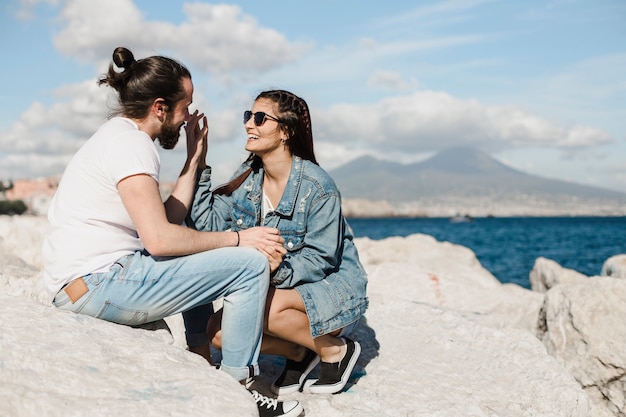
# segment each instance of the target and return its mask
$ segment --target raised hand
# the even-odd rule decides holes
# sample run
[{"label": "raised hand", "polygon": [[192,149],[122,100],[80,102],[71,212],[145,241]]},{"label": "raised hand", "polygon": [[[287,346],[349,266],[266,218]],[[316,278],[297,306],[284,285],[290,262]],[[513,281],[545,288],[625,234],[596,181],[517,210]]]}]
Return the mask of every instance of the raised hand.
[{"label": "raised hand", "polygon": [[[192,114],[191,114],[185,126],[185,129],[187,141],[187,156],[188,160],[197,160],[198,168],[202,169],[206,168],[206,159],[208,144],[208,132],[209,128],[207,119],[205,115],[197,110]],[[200,120],[202,120],[202,127],[200,121]]]}]

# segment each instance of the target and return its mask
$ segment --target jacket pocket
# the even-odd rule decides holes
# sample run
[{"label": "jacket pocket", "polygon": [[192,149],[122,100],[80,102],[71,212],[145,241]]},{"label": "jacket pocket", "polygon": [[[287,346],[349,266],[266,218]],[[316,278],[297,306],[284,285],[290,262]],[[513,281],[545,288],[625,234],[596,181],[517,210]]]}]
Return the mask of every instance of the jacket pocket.
[{"label": "jacket pocket", "polygon": [[234,204],[231,213],[231,222],[233,230],[244,230],[255,226],[257,221],[256,217],[256,213],[252,207],[248,209],[238,204]]},{"label": "jacket pocket", "polygon": [[305,233],[304,231],[288,230],[280,230],[280,234],[285,240],[284,247],[290,252],[296,252],[304,247],[304,241]]}]

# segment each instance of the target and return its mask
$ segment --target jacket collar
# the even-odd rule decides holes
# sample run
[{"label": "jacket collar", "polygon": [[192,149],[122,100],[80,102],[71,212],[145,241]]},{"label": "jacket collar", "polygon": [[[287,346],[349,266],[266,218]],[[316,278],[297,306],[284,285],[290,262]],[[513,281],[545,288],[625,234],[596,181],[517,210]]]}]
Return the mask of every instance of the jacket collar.
[{"label": "jacket collar", "polygon": [[[278,205],[275,209],[275,212],[285,216],[291,215],[294,211],[303,174],[304,164],[304,159],[294,155],[292,159],[292,163],[288,180],[281,199]],[[262,204],[262,188],[264,173],[264,169],[260,168],[256,177],[250,185],[251,189],[247,199]]]}]

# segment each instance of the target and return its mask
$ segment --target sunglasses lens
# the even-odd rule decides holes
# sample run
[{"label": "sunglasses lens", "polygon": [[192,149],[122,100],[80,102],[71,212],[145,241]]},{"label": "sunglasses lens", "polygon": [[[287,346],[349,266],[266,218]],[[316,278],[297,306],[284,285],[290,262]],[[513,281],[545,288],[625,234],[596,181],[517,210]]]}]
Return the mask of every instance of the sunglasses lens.
[{"label": "sunglasses lens", "polygon": [[266,116],[267,115],[263,112],[257,112],[255,113],[254,114],[254,122],[256,126],[260,126],[264,123]]},{"label": "sunglasses lens", "polygon": [[252,117],[252,112],[249,110],[245,111],[244,110],[243,117],[243,123],[246,124],[248,120]]}]

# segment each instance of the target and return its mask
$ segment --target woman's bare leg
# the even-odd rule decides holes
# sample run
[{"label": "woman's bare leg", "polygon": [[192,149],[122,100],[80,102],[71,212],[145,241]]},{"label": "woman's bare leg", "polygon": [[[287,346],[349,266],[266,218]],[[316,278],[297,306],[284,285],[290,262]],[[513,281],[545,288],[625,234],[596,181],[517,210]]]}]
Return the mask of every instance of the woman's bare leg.
[{"label": "woman's bare leg", "polygon": [[[275,338],[309,348],[317,353],[323,362],[338,362],[345,353],[345,345],[343,341],[334,335],[329,334],[320,336],[314,339],[310,333],[310,325],[303,300],[296,289],[273,289],[269,291],[266,306],[265,324],[264,333]],[[273,341],[276,350],[280,349],[278,341]],[[305,352],[303,351],[299,360],[303,357]]]},{"label": "woman's bare leg", "polygon": [[[317,352],[323,362],[333,363],[339,361],[344,356],[346,348],[344,342],[333,334],[323,335],[313,339],[310,333],[310,326],[304,303],[296,289],[275,289],[271,288],[268,294],[266,306],[264,326],[264,334],[260,353],[280,355],[292,360],[299,361],[305,356],[306,352],[303,346]],[[213,346],[221,349],[221,310],[212,315],[208,327],[208,335]]]}]

